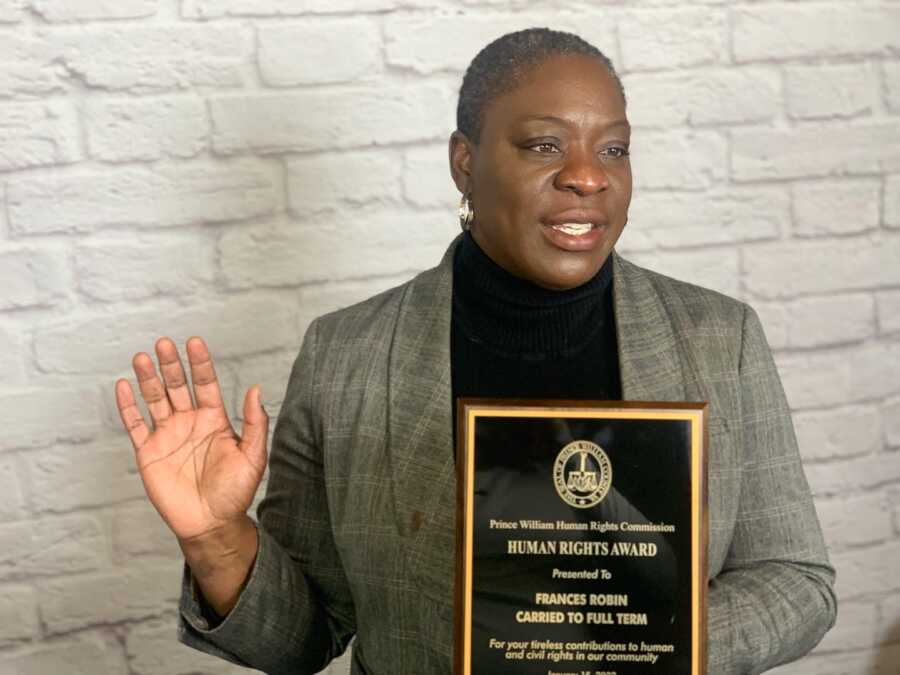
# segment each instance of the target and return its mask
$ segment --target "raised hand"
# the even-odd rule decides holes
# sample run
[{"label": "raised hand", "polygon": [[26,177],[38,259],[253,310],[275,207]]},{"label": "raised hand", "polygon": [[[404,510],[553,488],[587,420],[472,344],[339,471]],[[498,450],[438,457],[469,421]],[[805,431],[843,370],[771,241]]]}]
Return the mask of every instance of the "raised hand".
[{"label": "raised hand", "polygon": [[172,340],[162,337],[156,343],[155,348],[162,374],[161,380],[149,355],[143,352],[135,355],[133,365],[142,395],[152,419],[153,429],[149,428],[135,402],[134,394],[128,380],[116,381],[116,399],[121,418],[134,446],[137,463],[148,497],[182,544],[203,538],[241,519],[251,504],[265,469],[268,417],[261,404],[259,387],[255,386],[246,392],[243,406],[244,422],[240,438],[235,432],[224,407],[212,360],[204,341],[197,337],[190,338],[186,346],[191,373],[193,400],[177,349]]}]

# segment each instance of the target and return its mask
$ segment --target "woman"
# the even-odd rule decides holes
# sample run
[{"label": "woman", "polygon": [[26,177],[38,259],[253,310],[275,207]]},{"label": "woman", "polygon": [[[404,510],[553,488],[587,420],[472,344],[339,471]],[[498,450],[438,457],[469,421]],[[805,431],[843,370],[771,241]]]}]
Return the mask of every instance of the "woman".
[{"label": "woman", "polygon": [[453,402],[458,395],[651,400],[702,400],[710,402],[709,673],[755,673],[805,654],[835,621],[833,577],[799,458],[786,404],[759,322],[751,309],[727,297],[642,270],[612,252],[625,224],[632,192],[624,92],[608,59],[574,35],[534,29],[504,36],[481,51],[468,69],[460,94],[457,130],[450,139],[451,176],[463,196],[460,217],[466,233],[454,242],[439,265],[398,288],[312,322],[293,368],[273,443],[267,494],[259,509],[259,528],[245,515],[266,466],[267,418],[256,386],[245,394],[243,434],[238,438],[227,420],[207,347],[196,337],[187,344],[196,405],[192,401],[175,345],[165,337],[156,343],[162,381],[147,353],[135,355],[134,368],[156,428],[151,432],[139,414],[128,382],[117,382],[117,398],[148,495],[182,545],[186,563],[179,637],[192,646],[271,673],[314,673],[325,667],[355,636],[352,673],[448,673],[451,666],[455,496],[452,441]]}]

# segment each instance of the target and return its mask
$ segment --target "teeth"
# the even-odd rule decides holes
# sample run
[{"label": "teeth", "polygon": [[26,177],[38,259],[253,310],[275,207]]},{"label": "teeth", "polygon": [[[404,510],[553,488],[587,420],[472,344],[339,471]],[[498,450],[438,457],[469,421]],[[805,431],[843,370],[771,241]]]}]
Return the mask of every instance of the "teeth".
[{"label": "teeth", "polygon": [[564,224],[551,226],[554,229],[573,236],[584,235],[592,229],[593,225],[589,223],[566,223]]}]

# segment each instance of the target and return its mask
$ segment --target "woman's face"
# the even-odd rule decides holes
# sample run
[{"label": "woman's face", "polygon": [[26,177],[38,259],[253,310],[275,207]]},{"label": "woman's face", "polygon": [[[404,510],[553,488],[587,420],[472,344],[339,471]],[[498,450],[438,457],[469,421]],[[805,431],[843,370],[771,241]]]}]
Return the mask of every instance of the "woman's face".
[{"label": "woman's face", "polygon": [[492,260],[511,273],[548,289],[569,289],[583,284],[595,275],[609,255],[626,224],[632,186],[628,148],[631,134],[621,93],[607,69],[594,58],[578,55],[551,57],[528,72],[517,87],[492,101],[485,111],[480,139],[477,147],[457,132],[450,139],[451,170],[458,189],[471,194],[475,217],[470,229],[478,244]]}]

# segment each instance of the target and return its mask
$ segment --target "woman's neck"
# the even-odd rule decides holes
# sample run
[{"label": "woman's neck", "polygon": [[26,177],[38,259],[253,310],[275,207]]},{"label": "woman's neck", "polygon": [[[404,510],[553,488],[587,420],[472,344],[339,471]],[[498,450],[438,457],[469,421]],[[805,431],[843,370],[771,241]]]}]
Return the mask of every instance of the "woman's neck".
[{"label": "woman's neck", "polygon": [[470,233],[466,232],[455,253],[454,268],[453,319],[468,339],[482,344],[499,355],[531,359],[541,359],[570,356],[583,349],[602,327],[606,304],[612,302],[612,260],[610,256],[595,276],[583,285],[570,290],[556,291],[543,288],[513,275],[498,265],[483,252]]}]

